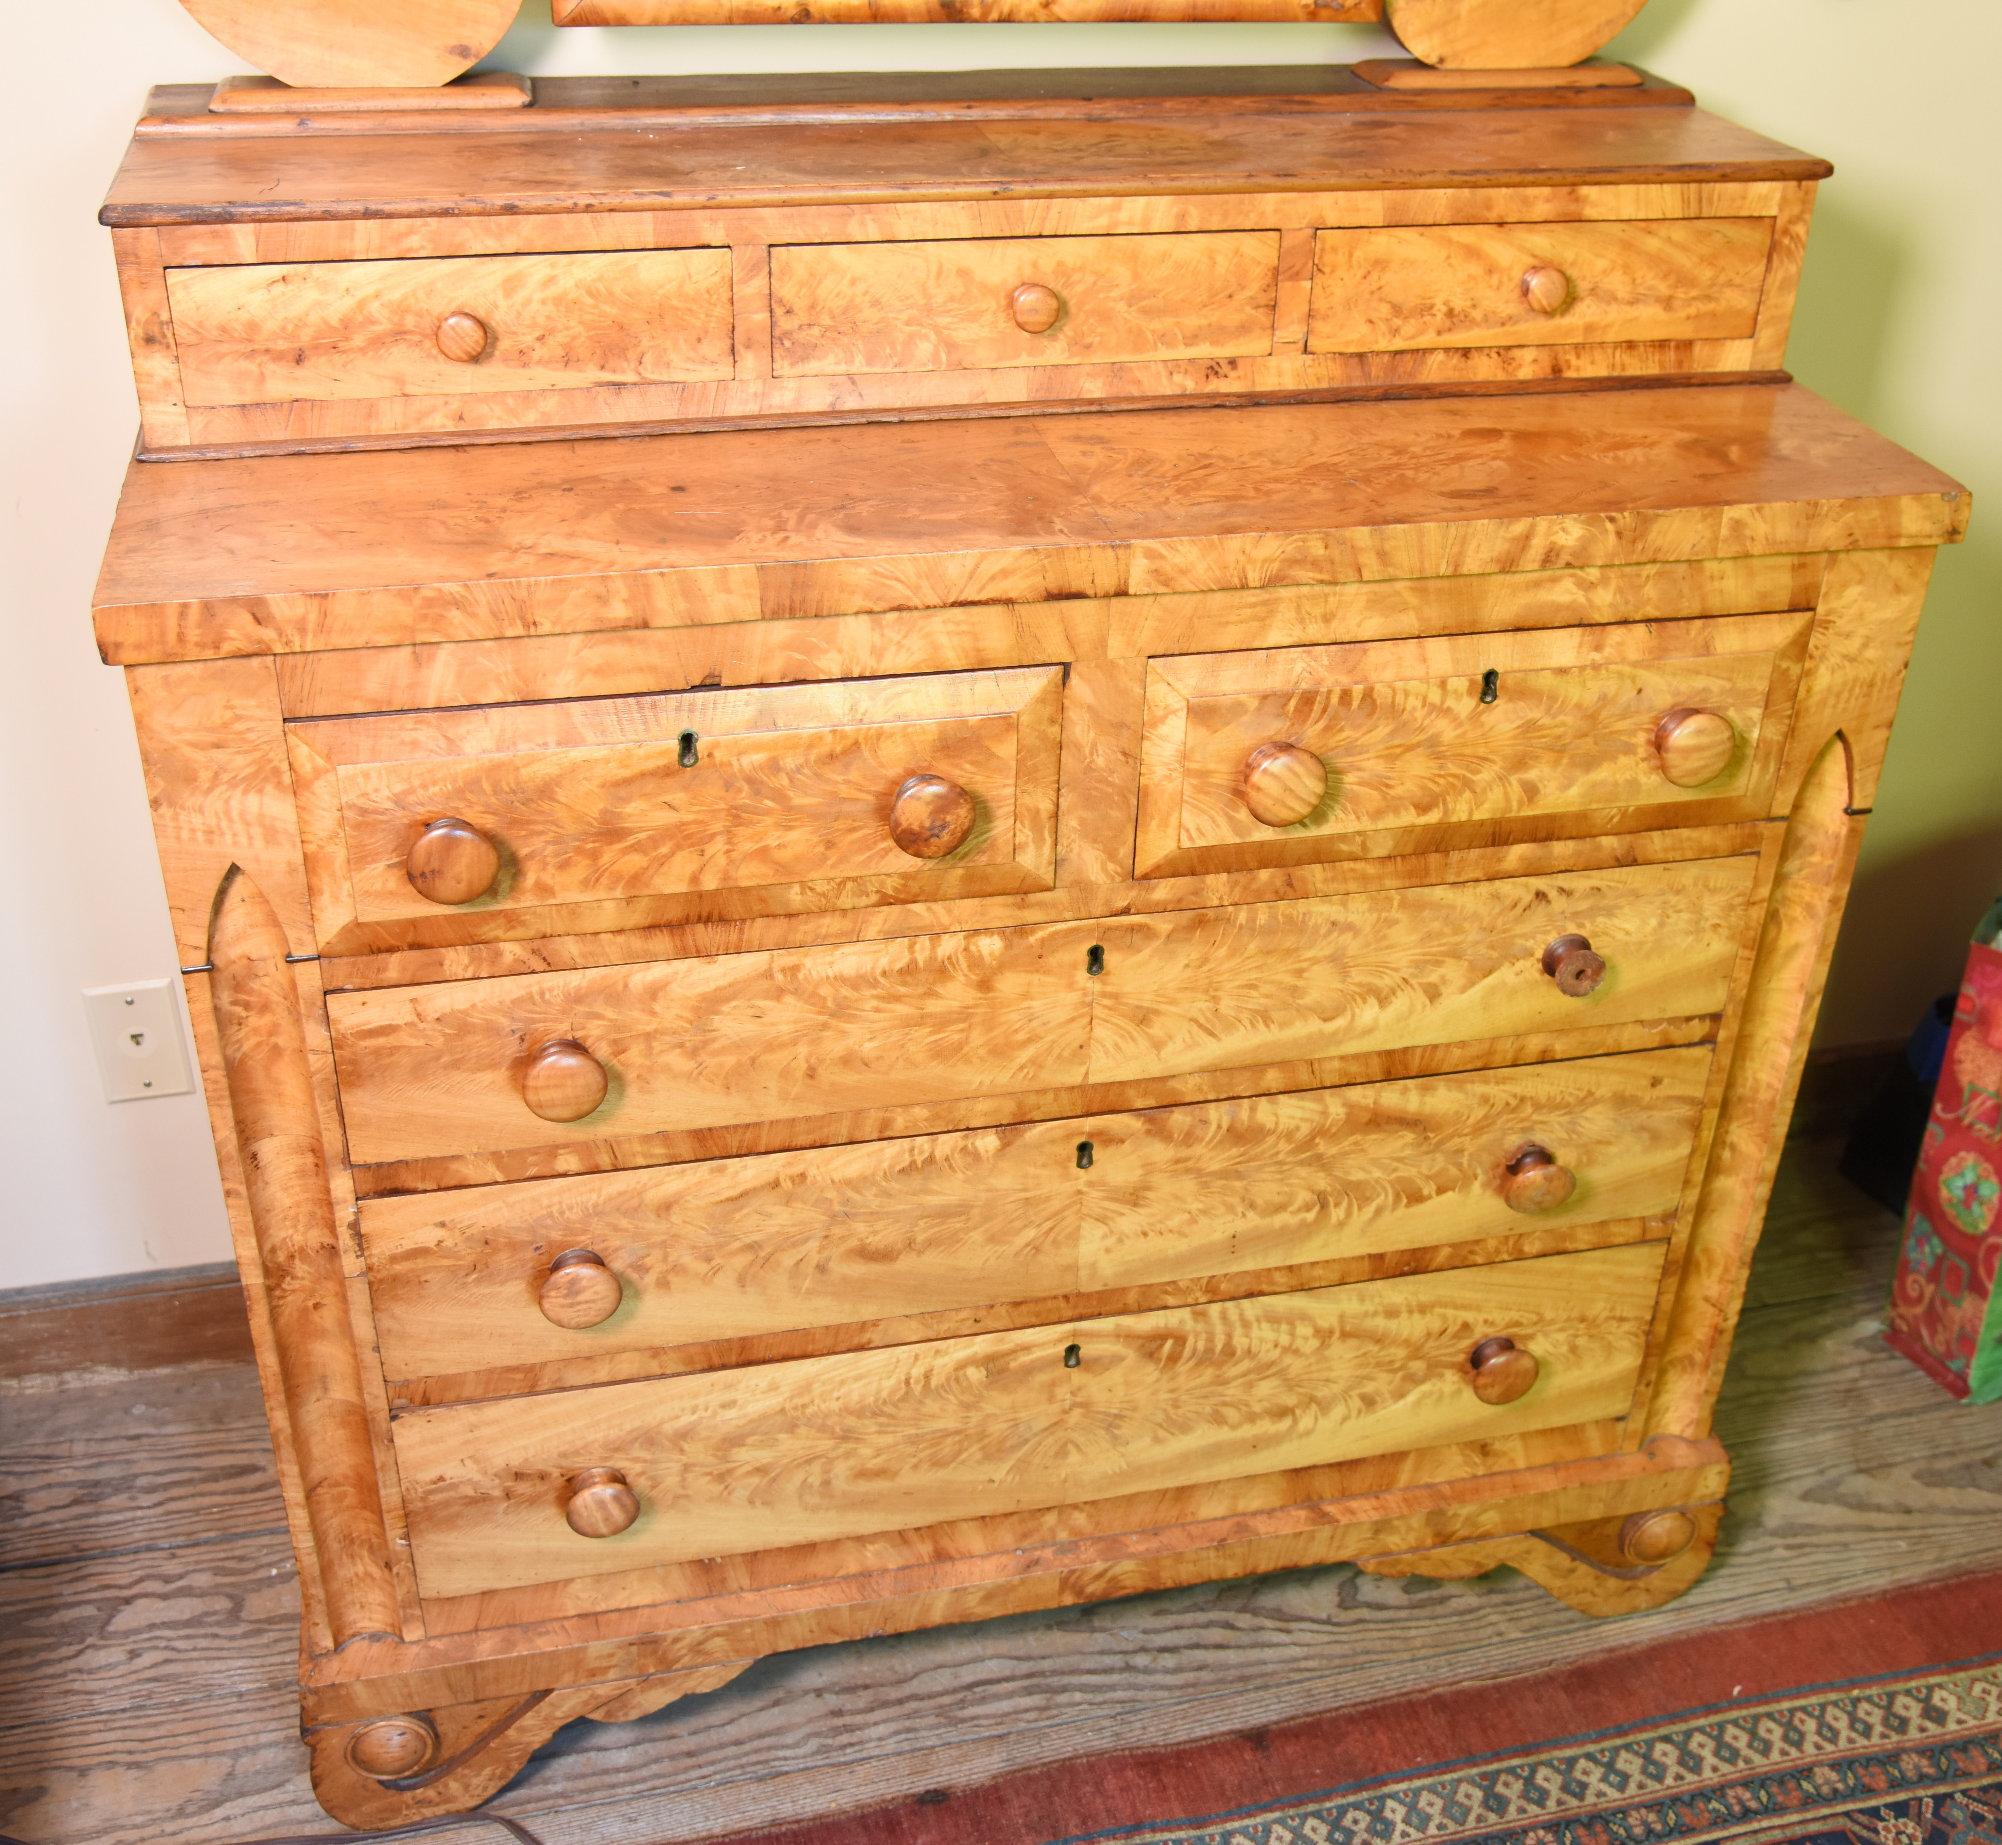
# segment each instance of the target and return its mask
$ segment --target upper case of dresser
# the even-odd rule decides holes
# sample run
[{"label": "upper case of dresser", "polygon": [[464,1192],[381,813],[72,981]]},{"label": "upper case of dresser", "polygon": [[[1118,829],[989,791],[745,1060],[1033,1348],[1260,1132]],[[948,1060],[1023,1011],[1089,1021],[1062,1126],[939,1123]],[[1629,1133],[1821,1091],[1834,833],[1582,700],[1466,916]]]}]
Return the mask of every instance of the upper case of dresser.
[{"label": "upper case of dresser", "polygon": [[1770,374],[1781,365],[1819,162],[1705,114],[1666,84],[1527,98],[1383,92],[1341,70],[1213,75],[1084,73],[802,82],[793,96],[751,102],[727,83],[546,81],[530,111],[483,118],[210,118],[203,88],[157,92],[109,196],[149,452],[422,442],[493,433],[1049,403],[1501,385],[1543,380]]}]

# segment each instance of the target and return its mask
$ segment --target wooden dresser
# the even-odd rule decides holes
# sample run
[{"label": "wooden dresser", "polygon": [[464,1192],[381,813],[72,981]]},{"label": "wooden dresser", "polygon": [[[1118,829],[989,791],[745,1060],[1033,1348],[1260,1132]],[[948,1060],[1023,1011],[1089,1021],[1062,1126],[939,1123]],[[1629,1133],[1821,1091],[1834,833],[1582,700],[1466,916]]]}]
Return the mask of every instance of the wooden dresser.
[{"label": "wooden dresser", "polygon": [[512,118],[212,118],[203,91],[159,92],[109,198],[144,420],[95,604],[101,649],[127,672],[301,1571],[305,1734],[328,1809],[376,1825],[476,1804],[564,1722],[643,1714],[781,1649],[1309,1563],[1458,1578],[1509,1564],[1588,1613],[1646,1609],[1688,1588],[1712,1555],[1729,1468],[1710,1426],[1750,1256],[1935,548],[1962,535],[1965,494],[1779,373],[1819,163],[1711,118],[1666,84],[1517,97],[1383,93],[1344,71],[1175,82],[983,78],[905,89],[548,83]]}]

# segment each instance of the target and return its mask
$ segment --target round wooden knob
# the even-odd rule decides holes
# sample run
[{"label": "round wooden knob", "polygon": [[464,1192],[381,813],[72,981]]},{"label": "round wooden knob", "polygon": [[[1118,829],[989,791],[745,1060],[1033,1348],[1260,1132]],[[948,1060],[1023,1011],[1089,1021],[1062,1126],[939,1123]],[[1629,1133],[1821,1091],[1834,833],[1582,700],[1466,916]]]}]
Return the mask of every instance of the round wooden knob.
[{"label": "round wooden knob", "polygon": [[407,879],[420,896],[443,906],[470,903],[487,894],[499,873],[499,851],[491,840],[463,820],[448,817],[431,821],[410,848],[406,861]]},{"label": "round wooden knob", "polygon": [[891,805],[889,827],[893,842],[902,852],[922,860],[946,857],[966,842],[974,827],[977,810],[973,797],[960,785],[934,774],[915,774],[905,780],[897,790]]},{"label": "round wooden knob", "polygon": [[573,1249],[558,1255],[553,1261],[538,1293],[539,1308],[549,1323],[568,1330],[585,1330],[602,1324],[617,1311],[623,1300],[623,1283],[598,1254],[588,1249]]},{"label": "round wooden knob", "polygon": [[1569,305],[1573,293],[1571,280],[1563,270],[1550,265],[1537,265],[1524,274],[1521,285],[1524,297],[1534,310],[1547,316],[1556,316]]},{"label": "round wooden knob", "polygon": [[1268,742],[1255,747],[1246,758],[1242,779],[1243,798],[1251,813],[1264,825],[1276,828],[1293,825],[1308,818],[1326,798],[1329,774],[1321,758],[1303,747],[1289,742]]},{"label": "round wooden knob", "polygon": [[608,1466],[585,1469],[573,1478],[565,1505],[565,1519],[576,1534],[590,1539],[617,1535],[631,1527],[640,1513],[640,1501],[621,1472]]},{"label": "round wooden knob", "polygon": [[1688,1512],[1676,1508],[1634,1513],[1623,1522],[1618,1539],[1621,1555],[1636,1566],[1655,1567],[1671,1561],[1689,1548],[1697,1534],[1696,1522]]},{"label": "round wooden knob", "polygon": [[429,1719],[420,1713],[378,1717],[359,1724],[350,1735],[345,1751],[347,1761],[359,1774],[378,1780],[400,1779],[420,1772],[436,1758],[439,1746],[438,1732]]},{"label": "round wooden knob", "polygon": [[1494,1337],[1482,1341],[1474,1350],[1469,1359],[1475,1393],[1482,1402],[1496,1406],[1510,1404],[1521,1398],[1536,1384],[1541,1367],[1534,1355],[1506,1337]]},{"label": "round wooden knob", "polygon": [[1586,936],[1572,934],[1556,938],[1546,947],[1541,958],[1542,969],[1555,980],[1560,990],[1568,997],[1584,997],[1595,991],[1603,981],[1607,968],[1604,959],[1596,953]]},{"label": "round wooden knob", "polygon": [[477,317],[461,310],[446,315],[438,324],[434,335],[438,349],[447,360],[468,364],[478,361],[487,351],[490,341],[489,328]]},{"label": "round wooden knob", "polygon": [[574,1122],[591,1114],[604,1100],[610,1084],[605,1067],[574,1039],[557,1039],[545,1043],[533,1054],[522,1080],[522,1094],[527,1107],[540,1118],[555,1122]]},{"label": "round wooden knob", "polygon": [[1722,714],[1709,710],[1685,708],[1668,713],[1657,727],[1654,742],[1661,772],[1667,780],[1678,787],[1695,788],[1714,780],[1728,769],[1737,753],[1738,737],[1734,724]]},{"label": "round wooden knob", "polygon": [[1049,331],[1056,323],[1062,313],[1063,303],[1056,291],[1041,283],[1025,283],[1015,288],[1010,297],[1010,306],[1015,323],[1023,332],[1039,334]]},{"label": "round wooden knob", "polygon": [[1547,1149],[1539,1145],[1523,1147],[1507,1165],[1502,1196],[1508,1208],[1521,1214],[1534,1215],[1557,1209],[1569,1201],[1575,1192],[1576,1176]]}]

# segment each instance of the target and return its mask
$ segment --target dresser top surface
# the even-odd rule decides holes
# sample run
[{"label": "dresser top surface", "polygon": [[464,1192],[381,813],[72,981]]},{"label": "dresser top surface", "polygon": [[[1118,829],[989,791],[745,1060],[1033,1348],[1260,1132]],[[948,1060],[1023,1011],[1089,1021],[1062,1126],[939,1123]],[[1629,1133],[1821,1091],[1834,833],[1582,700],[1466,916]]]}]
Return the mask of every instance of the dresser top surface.
[{"label": "dresser top surface", "polygon": [[775,90],[769,80],[545,80],[530,110],[408,117],[388,133],[386,118],[209,117],[205,85],[157,90],[107,198],[102,218],[112,226],[708,208],[991,198],[1404,189],[1443,186],[1811,180],[1828,174],[1827,164],[1692,107],[1687,93],[1652,80],[1635,89],[1452,97],[1376,90],[1343,68],[1179,73],[972,73],[957,79],[800,78]]},{"label": "dresser top surface", "polygon": [[[1950,479],[1798,386],[1715,385],[1338,404],[1249,405],[804,427],[131,465],[94,603],[106,658],[128,662],[671,622],[1535,568],[1675,555],[1730,555],[1953,542],[1966,526],[1967,494]],[[608,606],[639,578],[653,578],[654,615]],[[690,601],[679,615],[657,598],[666,580]]]}]

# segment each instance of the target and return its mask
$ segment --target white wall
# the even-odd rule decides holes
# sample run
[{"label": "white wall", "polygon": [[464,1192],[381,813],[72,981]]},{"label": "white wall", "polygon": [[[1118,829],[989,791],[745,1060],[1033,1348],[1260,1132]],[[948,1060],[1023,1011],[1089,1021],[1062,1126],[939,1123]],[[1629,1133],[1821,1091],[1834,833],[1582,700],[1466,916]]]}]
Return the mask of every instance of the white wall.
[{"label": "white wall", "polygon": [[[101,1100],[78,997],[81,988],[169,974],[174,960],[120,679],[92,653],[87,600],[136,420],[107,241],[93,216],[149,82],[207,79],[240,67],[167,0],[95,0],[89,8],[19,7],[9,25],[17,75],[0,135],[10,185],[0,332],[5,368],[8,642],[0,688],[0,990],[0,1287],[223,1259],[228,1247],[201,1105],[193,1096],[111,1106]],[[1990,427],[1998,412],[1993,304],[2002,299],[2002,225],[1991,199],[1999,139],[1988,76],[2002,61],[2002,6],[1978,0],[1656,0],[1617,49],[1691,85],[1708,105],[1837,160],[1810,256],[1794,362],[1804,378],[1983,490],[2002,483]],[[1829,1035],[1841,1042],[1901,1034],[1928,994],[1955,978],[1959,939],[2002,879],[2002,752],[1993,708],[2002,682],[2002,624],[1993,620],[2001,516],[1991,506],[1973,547],[1943,567],[1858,899],[1851,949],[1839,959]],[[698,71],[1339,61],[1381,52],[1379,34],[1341,27],[914,27],[552,31],[541,0],[492,61],[536,72]]]}]

